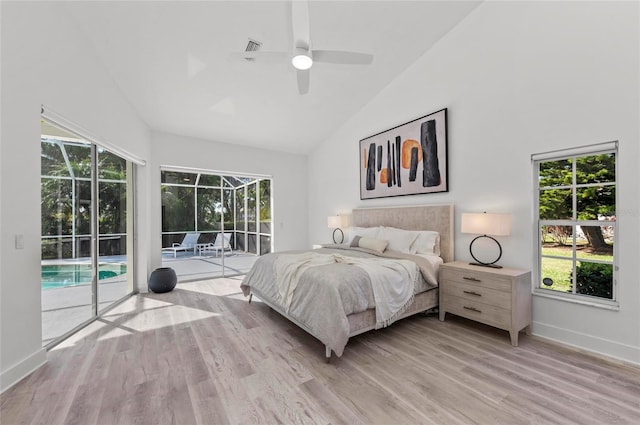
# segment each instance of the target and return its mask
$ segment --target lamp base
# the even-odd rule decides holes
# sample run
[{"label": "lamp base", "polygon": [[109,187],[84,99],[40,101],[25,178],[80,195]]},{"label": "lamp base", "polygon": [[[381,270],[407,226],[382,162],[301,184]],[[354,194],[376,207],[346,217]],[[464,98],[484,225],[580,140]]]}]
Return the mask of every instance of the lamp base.
[{"label": "lamp base", "polygon": [[471,265],[480,266],[494,268],[499,269],[504,267],[499,265],[493,264],[487,264],[475,262],[472,262],[468,264]]},{"label": "lamp base", "polygon": [[[502,250],[501,246],[498,241],[494,238],[490,236],[485,235],[481,235],[473,239],[469,247],[469,251],[472,257],[476,262],[469,264],[474,265],[488,267],[499,269],[503,267],[495,264],[502,256]],[[498,257],[494,261],[490,262],[482,262],[474,255],[473,250],[473,245],[479,238],[487,238],[495,242],[498,248],[499,252]]]},{"label": "lamp base", "polygon": [[[334,244],[342,244],[344,241],[344,235],[343,231],[339,228],[335,228],[333,232],[333,240]],[[340,241],[339,243],[336,239],[336,232],[339,232],[340,234]]]}]

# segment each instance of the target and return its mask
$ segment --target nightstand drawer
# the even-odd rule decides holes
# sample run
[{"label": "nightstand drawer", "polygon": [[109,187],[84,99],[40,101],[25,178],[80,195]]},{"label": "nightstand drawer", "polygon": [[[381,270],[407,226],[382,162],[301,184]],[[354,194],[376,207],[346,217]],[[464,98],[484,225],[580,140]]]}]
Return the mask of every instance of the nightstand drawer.
[{"label": "nightstand drawer", "polygon": [[447,281],[447,285],[444,285],[443,292],[450,295],[475,302],[491,305],[509,310],[511,309],[511,291],[500,291],[488,288],[484,286],[457,282],[458,281]]},{"label": "nightstand drawer", "polygon": [[447,268],[442,268],[440,279],[452,282],[456,282],[470,284],[500,291],[511,291],[511,284],[512,280],[508,277],[494,274],[481,272]]},{"label": "nightstand drawer", "polygon": [[509,329],[511,322],[511,311],[506,309],[486,304],[455,296],[445,293],[442,300],[446,303],[446,311],[463,317],[504,329]]}]

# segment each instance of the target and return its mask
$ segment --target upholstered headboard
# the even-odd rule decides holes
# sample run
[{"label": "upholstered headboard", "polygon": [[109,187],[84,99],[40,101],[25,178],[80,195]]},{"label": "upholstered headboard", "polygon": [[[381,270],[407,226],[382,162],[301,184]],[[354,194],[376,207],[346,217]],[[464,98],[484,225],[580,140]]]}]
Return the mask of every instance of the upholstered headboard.
[{"label": "upholstered headboard", "polygon": [[407,230],[428,230],[440,232],[440,244],[441,256],[446,263],[454,260],[454,208],[453,204],[436,205],[409,206],[397,207],[359,208],[352,211],[351,225],[361,227],[386,226]]}]

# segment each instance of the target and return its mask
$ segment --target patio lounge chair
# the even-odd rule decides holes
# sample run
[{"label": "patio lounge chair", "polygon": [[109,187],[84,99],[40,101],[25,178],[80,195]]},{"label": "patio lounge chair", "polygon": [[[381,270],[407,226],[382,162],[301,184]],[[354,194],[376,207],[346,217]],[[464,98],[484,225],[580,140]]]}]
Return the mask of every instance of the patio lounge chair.
[{"label": "patio lounge chair", "polygon": [[187,251],[192,250],[196,254],[196,248],[200,233],[187,233],[181,243],[173,243],[171,247],[167,247],[162,249],[162,253],[173,253],[175,259],[177,256],[177,252],[182,251]]},{"label": "patio lounge chair", "polygon": [[217,256],[219,252],[223,253],[227,250],[231,251],[232,249],[230,243],[231,233],[218,233],[214,242],[204,246],[200,247],[200,255],[212,252]]}]

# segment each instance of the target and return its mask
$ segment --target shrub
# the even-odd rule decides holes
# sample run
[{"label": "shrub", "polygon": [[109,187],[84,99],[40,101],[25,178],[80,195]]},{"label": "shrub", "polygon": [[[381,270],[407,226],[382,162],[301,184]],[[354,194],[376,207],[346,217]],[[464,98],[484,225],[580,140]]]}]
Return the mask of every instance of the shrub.
[{"label": "shrub", "polygon": [[612,299],[613,275],[613,269],[612,265],[587,262],[581,262],[576,268],[576,293],[586,295],[599,297],[603,298]]},{"label": "shrub", "polygon": [[[544,227],[544,232],[557,244],[563,246],[567,245],[568,241],[572,234],[572,226],[556,225],[548,225]],[[543,235],[543,240],[546,240],[544,233]]]}]

